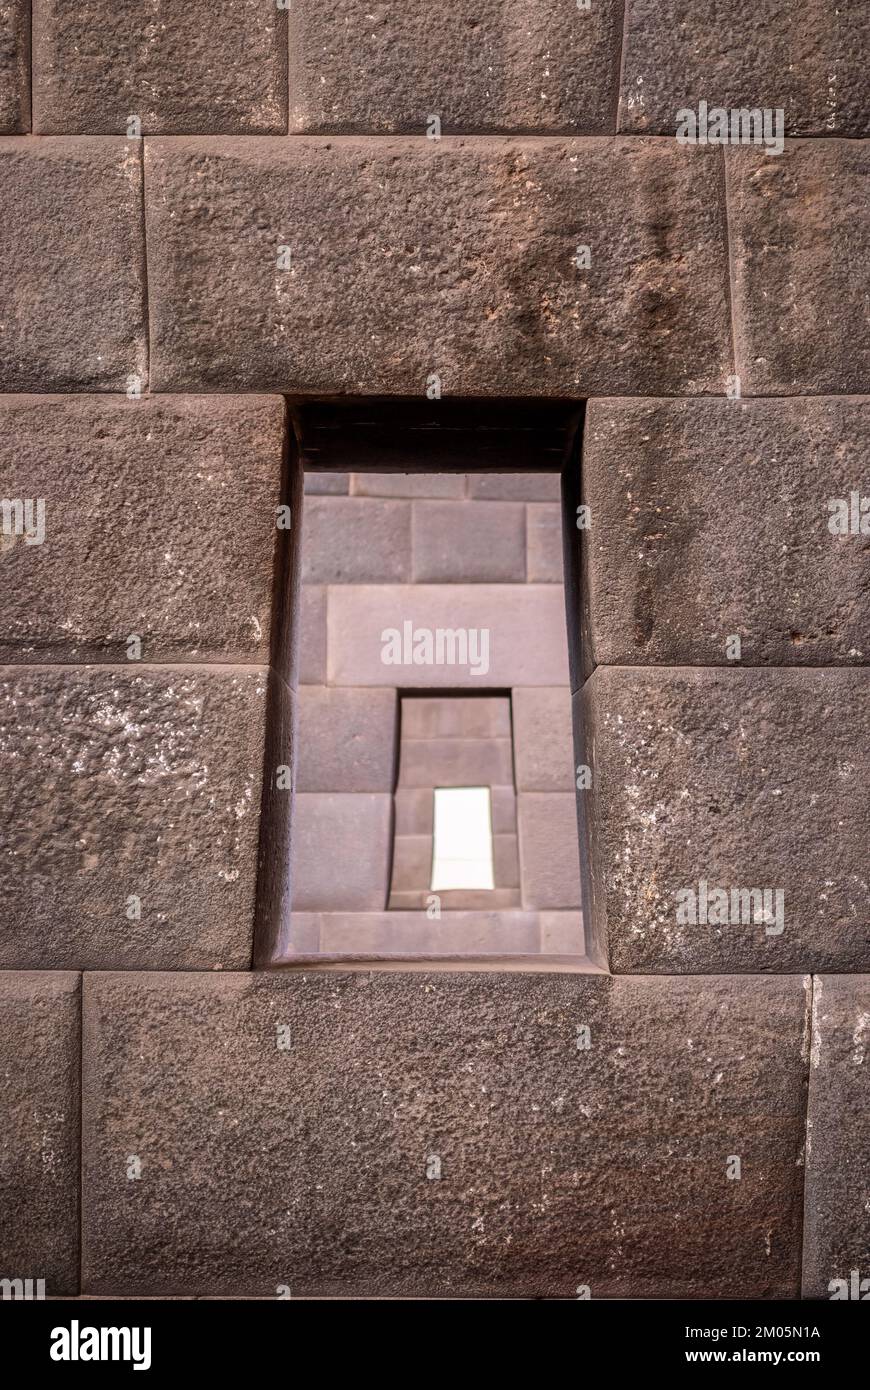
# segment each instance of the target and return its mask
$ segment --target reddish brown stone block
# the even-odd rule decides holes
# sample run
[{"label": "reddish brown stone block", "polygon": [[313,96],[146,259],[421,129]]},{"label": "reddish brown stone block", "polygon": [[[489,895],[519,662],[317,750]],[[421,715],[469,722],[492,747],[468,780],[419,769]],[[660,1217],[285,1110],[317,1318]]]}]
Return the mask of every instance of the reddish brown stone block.
[{"label": "reddish brown stone block", "polygon": [[144,666],[7,667],[0,670],[0,747],[11,770],[0,810],[0,899],[0,965],[13,969],[175,968],[190,969],[246,968],[250,960],[263,758],[266,672],[244,667]]},{"label": "reddish brown stone block", "polygon": [[57,0],[40,0],[34,19],[34,129],[40,133],[128,133],[128,117],[138,115],[143,133],[283,134],[287,129],[287,22],[283,9],[257,0],[233,0],[221,6],[218,23],[209,0],[186,0],[182,6],[167,0],[152,0],[145,17],[134,0],[107,5],[104,0],[80,0],[74,7]]},{"label": "reddish brown stone block", "polygon": [[298,632],[298,680],[300,684],[316,686],[325,684],[327,675],[327,591],[325,587],[305,583],[299,593],[297,614]]},{"label": "reddish brown stone block", "polygon": [[[335,142],[301,136],[292,140],[161,137],[146,143],[150,318],[156,389],[276,390],[306,394],[423,396],[437,375],[443,396],[558,396],[721,393],[733,368],[728,304],[721,150],[679,147],[670,141],[611,138],[560,140],[350,138]],[[286,270],[279,263],[281,245],[291,248]]]},{"label": "reddish brown stone block", "polygon": [[524,908],[567,909],[579,906],[580,898],[579,846],[576,803],[574,793],[554,793],[520,792],[517,798],[522,899]]},{"label": "reddish brown stone block", "polygon": [[328,793],[302,792],[295,796],[291,845],[291,896],[294,911],[374,911],[384,909],[387,900],[392,834],[392,799],[389,793]]},{"label": "reddish brown stone block", "polygon": [[505,697],[463,695],[442,697],[406,696],[402,698],[402,740],[459,738],[466,739],[486,739],[509,738],[511,734],[511,720],[510,701]]},{"label": "reddish brown stone block", "polygon": [[416,501],[413,505],[412,524],[413,577],[415,582],[455,583],[468,582],[523,582],[526,577],[525,544],[525,510],[522,505],[513,503],[486,503],[466,501]]},{"label": "reddish brown stone block", "polygon": [[560,500],[560,477],[558,473],[541,471],[534,473],[490,473],[470,474],[468,478],[468,496],[474,499],[547,502]]},{"label": "reddish brown stone block", "polygon": [[45,1295],[74,1295],[78,1292],[79,1266],[80,1049],[80,976],[66,973],[17,971],[0,973],[0,1112],[3,1118],[3,1136],[0,1148],[0,1203],[4,1215],[0,1227],[0,1268],[4,1280],[33,1280],[32,1297],[37,1297],[37,1281],[44,1280]]},{"label": "reddish brown stone block", "polygon": [[0,629],[0,662],[126,661],[130,636],[138,637],[143,661],[268,661],[284,427],[284,402],[278,397],[144,397],[139,400],[106,396],[0,396],[0,473],[4,498],[41,499],[44,504],[44,538],[34,545],[24,536],[3,535],[0,550],[5,592]]},{"label": "reddish brown stone block", "polygon": [[466,495],[466,475],[458,473],[427,473],[421,474],[356,472],[351,474],[351,495],[368,497],[461,499]]},{"label": "reddish brown stone block", "polygon": [[512,748],[510,739],[475,739],[452,738],[431,740],[421,739],[402,741],[399,781],[403,787],[423,787],[502,786],[511,785],[513,780]]},{"label": "reddish brown stone block", "polygon": [[[800,977],[618,978],[575,973],[293,972],[225,975],[153,974],[90,975],[85,979],[84,1288],[88,1293],[274,1295],[281,1284],[295,1295],[576,1297],[581,1283],[597,1298],[790,1298],[799,1290],[808,1001]],[[142,1180],[128,1182],[125,1161],[132,1152],[141,1158]],[[730,1155],[741,1157],[741,1181],[726,1178]],[[432,1155],[440,1158],[440,1179],[426,1175]]]},{"label": "reddish brown stone block", "polygon": [[296,788],[301,792],[392,792],[395,775],[398,709],[395,691],[371,689],[332,689],[322,686],[300,686],[298,690],[298,756]]},{"label": "reddish brown stone block", "polygon": [[514,728],[514,755],[517,788],[521,791],[552,792],[573,791],[575,784],[571,695],[567,686],[551,688],[523,688],[512,691],[512,705]]},{"label": "reddish brown stone block", "polygon": [[0,134],[13,134],[26,132],[30,127],[30,0],[3,0],[0,4]]},{"label": "reddish brown stone block", "polygon": [[530,504],[526,510],[527,555],[526,562],[528,583],[563,583],[562,550],[562,507],[555,504]]},{"label": "reddish brown stone block", "polygon": [[870,142],[853,140],[789,140],[781,157],[769,157],[748,146],[725,150],[732,252],[736,367],[744,393],[755,395],[818,393],[868,393],[870,389],[870,342],[866,322],[866,301],[870,288],[870,223],[866,187],[870,165]]},{"label": "reddish brown stone block", "polygon": [[[0,376],[5,391],[99,390],[124,391],[147,385],[147,361],[143,298],[144,272],[141,143],[101,137],[84,139],[11,137],[0,143],[0,203],[5,211],[0,226],[0,263],[5,268],[0,289]],[[58,209],[62,209],[63,229],[57,230]]]},{"label": "reddish brown stone block", "polygon": [[411,505],[407,502],[346,497],[315,496],[306,498],[303,515],[302,566],[302,585],[360,583],[386,584],[407,581],[411,576]]}]

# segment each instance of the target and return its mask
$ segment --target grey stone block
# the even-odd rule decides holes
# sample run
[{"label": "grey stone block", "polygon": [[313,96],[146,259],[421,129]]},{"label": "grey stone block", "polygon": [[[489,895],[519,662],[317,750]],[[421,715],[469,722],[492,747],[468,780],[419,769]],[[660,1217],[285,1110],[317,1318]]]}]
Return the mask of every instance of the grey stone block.
[{"label": "grey stone block", "polygon": [[302,534],[302,584],[393,583],[411,579],[411,508],[408,502],[342,497],[315,496],[307,498],[304,508]]},{"label": "grey stone block", "polygon": [[466,475],[459,473],[384,473],[356,472],[351,475],[351,495],[371,497],[462,499],[466,494]]},{"label": "grey stone block", "polygon": [[528,583],[563,583],[562,542],[562,505],[553,504],[528,504],[526,525],[527,541],[527,552],[526,561]]},{"label": "grey stone block", "polygon": [[517,688],[512,693],[512,707],[514,730],[514,756],[517,788],[521,791],[560,792],[573,791],[575,784],[571,694],[568,686],[551,688]]},{"label": "grey stone block", "polygon": [[402,740],[399,785],[403,787],[428,787],[511,786],[513,782],[512,747],[510,739],[476,739],[448,738]]},{"label": "grey stone block", "polygon": [[298,690],[299,723],[296,788],[301,792],[392,792],[397,756],[397,699],[394,691],[367,689],[332,689],[321,686],[300,686]]},{"label": "grey stone block", "polygon": [[466,501],[417,501],[413,504],[412,523],[413,579],[417,582],[522,582],[526,579],[525,535],[525,509],[517,503],[485,503]]},{"label": "grey stone block", "polygon": [[320,686],[325,684],[327,676],[327,588],[306,583],[300,588],[298,614],[299,631],[298,640],[298,684]]},{"label": "grey stone block", "polygon": [[392,797],[386,793],[325,793],[303,792],[295,796],[291,849],[291,883],[292,903],[294,911],[375,911],[383,909],[387,900],[392,834]]},{"label": "grey stone block", "polygon": [[422,696],[403,696],[401,704],[402,732],[403,739],[425,739],[458,738],[472,739],[509,738],[511,733],[511,718],[510,701],[505,697],[463,695],[457,696],[430,697]]},{"label": "grey stone block", "polygon": [[532,473],[504,473],[490,472],[468,475],[468,494],[470,498],[485,500],[510,500],[520,502],[559,502],[561,493],[560,477],[558,473],[541,471]]},{"label": "grey stone block", "polygon": [[567,909],[579,907],[580,901],[579,845],[575,796],[571,793],[520,792],[517,798],[522,899],[524,908]]},{"label": "grey stone block", "polygon": [[0,4],[0,134],[13,134],[25,132],[30,128],[30,0],[3,0]]}]

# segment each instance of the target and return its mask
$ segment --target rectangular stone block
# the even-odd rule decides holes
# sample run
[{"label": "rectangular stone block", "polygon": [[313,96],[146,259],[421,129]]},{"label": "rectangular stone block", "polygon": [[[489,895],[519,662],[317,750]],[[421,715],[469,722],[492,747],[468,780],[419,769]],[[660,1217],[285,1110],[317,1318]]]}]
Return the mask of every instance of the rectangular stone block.
[{"label": "rectangular stone block", "polygon": [[470,474],[468,478],[468,495],[473,499],[547,502],[560,500],[560,476],[558,472],[542,471],[529,473],[515,472]]},{"label": "rectangular stone block", "polygon": [[327,588],[306,583],[300,587],[298,601],[298,680],[301,685],[322,685],[326,683],[327,629]]},{"label": "rectangular stone block", "polygon": [[524,506],[514,503],[484,503],[466,500],[462,501],[417,501],[413,504],[412,527],[413,577],[415,582],[432,583],[497,582],[524,582],[526,578],[526,531]]},{"label": "rectangular stone block", "polygon": [[5,586],[0,629],[0,662],[126,662],[130,637],[137,636],[144,661],[269,661],[272,597],[284,437],[284,403],[279,397],[219,397],[13,396],[0,396],[0,474],[4,498],[31,502],[30,533],[0,537]]},{"label": "rectangular stone block", "polygon": [[733,269],[732,280],[736,367],[744,393],[754,395],[847,393],[866,394],[870,389],[870,338],[867,333],[865,305],[870,286],[870,224],[865,193],[870,167],[870,144],[866,140],[789,140],[782,156],[772,157],[747,146],[725,150]]},{"label": "rectangular stone block", "polygon": [[[583,458],[584,501],[591,509],[592,525],[583,538],[584,653],[588,664],[732,665],[738,637],[740,658],[750,665],[813,665],[861,663],[870,659],[870,612],[864,598],[867,582],[867,537],[848,519],[854,490],[870,495],[866,462],[870,437],[870,399],[824,398],[802,400],[592,401],[587,410]],[[832,534],[841,514],[846,513],[845,534]]]},{"label": "rectangular stone block", "polygon": [[524,9],[505,8],[498,0],[466,1],[432,12],[418,0],[384,11],[367,12],[346,0],[331,0],[327,4],[290,11],[291,130],[326,134],[406,132],[425,135],[430,112],[438,114],[444,133],[506,131],[601,133],[613,128],[613,92],[618,78],[622,14],[616,0],[603,0],[586,13],[551,0]]},{"label": "rectangular stone block", "polygon": [[[794,1298],[799,1288],[807,1012],[804,983],[796,977],[633,978],[522,972],[295,972],[289,973],[91,975],[85,979],[84,1288],[88,1294],[244,1294],[274,1297],[279,1284],[302,1296],[573,1297],[586,1284],[593,1298]],[[142,1180],[128,1183],[125,1166],[130,1152],[141,1158]],[[732,1153],[741,1156],[742,1180],[729,1182],[725,1164]]]},{"label": "rectangular stone block", "polygon": [[870,1201],[868,1197],[867,1163],[870,1152],[870,1105],[868,1101],[868,1068],[870,1064],[870,975],[816,976],[813,982],[813,1016],[807,1135],[806,1188],[803,1254],[803,1296],[810,1299],[867,1300],[870,1289]]},{"label": "rectangular stone block", "polygon": [[528,583],[563,583],[562,545],[562,505],[550,504],[530,504],[526,509],[526,566]]},{"label": "rectangular stone block", "polygon": [[351,494],[357,496],[376,497],[462,499],[466,494],[466,475],[459,473],[382,473],[356,472],[351,475]]},{"label": "rectangular stone block", "polygon": [[411,506],[408,502],[345,497],[316,496],[305,499],[302,526],[302,584],[401,583],[411,579]]},{"label": "rectangular stone block", "polygon": [[517,788],[521,791],[548,792],[573,792],[575,785],[571,693],[567,686],[551,688],[520,688],[512,691],[512,707],[514,727],[514,758]]},{"label": "rectangular stone block", "polygon": [[294,911],[380,911],[385,907],[388,893],[392,835],[392,797],[387,793],[327,793],[301,792],[295,796],[291,844],[291,891]]},{"label": "rectangular stone block", "polygon": [[865,670],[769,670],[657,669],[598,667],[582,691],[593,782],[586,810],[592,833],[594,935],[607,932],[611,969],[621,973],[859,970],[868,968],[867,829],[870,818],[866,729],[870,715],[870,680]]},{"label": "rectangular stone block", "polygon": [[26,132],[30,127],[30,0],[3,0],[0,4],[0,134],[6,135]]},{"label": "rectangular stone block", "polygon": [[476,696],[464,694],[460,696],[427,697],[423,696],[403,696],[401,704],[402,740],[459,738],[466,739],[510,738],[511,732],[511,711],[509,699],[503,696]]},{"label": "rectangular stone block", "polygon": [[0,1147],[0,1269],[5,1280],[33,1280],[31,1298],[37,1298],[37,1281],[44,1280],[44,1295],[76,1295],[79,1283],[80,1051],[81,1020],[80,977],[70,972],[0,972],[0,1111],[3,1117],[3,1138]]},{"label": "rectangular stone block", "polygon": [[[348,138],[337,142],[303,136],[293,139],[159,137],[146,143],[148,286],[155,390],[275,390],[302,395],[421,395],[434,375],[446,397],[720,393],[732,368],[720,151],[651,139]],[[278,264],[279,246],[291,252]]]},{"label": "rectangular stone block", "polygon": [[304,475],[304,495],[347,495],[349,491],[350,477],[348,473],[319,472],[306,469]]},{"label": "rectangular stone block", "polygon": [[[556,586],[482,585],[337,586],[328,591],[328,678],[330,684],[452,688],[471,680],[488,689],[525,685],[555,685],[567,683],[567,651],[563,594]],[[420,657],[427,657],[427,638],[419,633],[432,633],[432,657],[439,656],[434,634],[464,632],[465,638],[442,639],[443,664],[413,663],[414,642]]]},{"label": "rectangular stone block", "polygon": [[399,784],[404,787],[510,786],[514,782],[511,739],[473,739],[452,738],[440,740],[402,740]]},{"label": "rectangular stone block", "polygon": [[[141,142],[96,137],[84,139],[11,137],[0,143],[0,204],[6,210],[0,226],[0,262],[5,267],[0,290],[0,377],[6,392],[145,389],[148,363],[143,302],[144,273]],[[63,232],[46,244],[46,227],[55,227],[59,208],[63,210]]]},{"label": "rectangular stone block", "polygon": [[559,956],[584,956],[585,950],[582,913],[567,911],[551,911],[540,913],[540,948],[543,954]]},{"label": "rectangular stone block", "polygon": [[287,132],[287,15],[276,5],[263,5],[257,0],[235,0],[222,7],[218,25],[208,0],[187,0],[182,7],[169,0],[151,0],[145,27],[129,0],[113,7],[97,0],[67,6],[60,0],[39,0],[34,19],[34,129],[40,133],[127,133],[130,115],[138,116],[142,134],[204,133],[283,134]]},{"label": "rectangular stone block", "polygon": [[238,667],[144,666],[7,667],[0,670],[0,743],[8,769],[1,808],[0,901],[0,965],[12,969],[246,968],[250,962],[263,760],[266,678],[264,669]]},{"label": "rectangular stone block", "polygon": [[522,903],[525,908],[566,909],[580,907],[580,874],[576,800],[573,793],[551,792],[547,793],[521,792],[517,796]]},{"label": "rectangular stone block", "polygon": [[392,792],[397,758],[398,707],[395,691],[370,689],[332,689],[322,686],[300,686],[297,695],[299,714],[297,742],[297,766],[296,787],[299,792]]},{"label": "rectangular stone block", "polygon": [[797,9],[786,0],[761,0],[750,13],[738,0],[717,0],[715,22],[675,0],[628,0],[619,115],[619,130],[675,135],[680,108],[698,109],[699,100],[706,100],[710,108],[782,108],[787,135],[870,135],[865,76],[870,54],[870,22],[866,6],[850,6],[846,12],[821,0],[809,0]]},{"label": "rectangular stone block", "polygon": [[393,894],[410,892],[419,893],[429,892],[432,876],[433,842],[431,834],[401,834],[397,833],[394,840],[391,878],[390,882],[391,902]]},{"label": "rectangular stone block", "polygon": [[328,955],[362,956],[371,958],[402,957],[406,959],[423,956],[436,958],[448,956],[477,959],[495,956],[534,956],[538,951],[539,927],[537,915],[516,910],[486,911],[444,911],[439,919],[429,919],[424,907],[421,911],[391,911],[381,914],[324,914],[319,917],[321,952]]}]

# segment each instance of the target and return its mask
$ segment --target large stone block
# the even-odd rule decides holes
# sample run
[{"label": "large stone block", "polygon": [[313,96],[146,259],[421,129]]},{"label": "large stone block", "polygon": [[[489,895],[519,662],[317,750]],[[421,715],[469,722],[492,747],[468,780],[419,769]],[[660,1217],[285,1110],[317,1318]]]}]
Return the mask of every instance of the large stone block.
[{"label": "large stone block", "polygon": [[283,9],[257,0],[235,0],[221,6],[219,23],[209,0],[188,0],[180,6],[169,0],[151,0],[144,18],[134,0],[108,5],[102,0],[85,0],[71,7],[60,0],[40,0],[34,20],[34,129],[40,133],[126,133],[130,116],[139,116],[142,133],[284,134],[287,129],[287,23]]},{"label": "large stone block", "polygon": [[465,693],[461,696],[451,695],[438,697],[412,696],[403,697],[401,708],[403,741],[417,739],[488,739],[511,738],[511,710],[509,698],[502,696],[475,696]]},{"label": "large stone block", "polygon": [[[284,1284],[296,1295],[573,1297],[586,1284],[594,1297],[794,1298],[799,1287],[807,1016],[804,983],[797,977],[614,979],[591,974],[390,972],[92,975],[85,979],[84,1288],[89,1294],[274,1294]],[[126,1178],[129,1154],[141,1158],[141,1180]],[[741,1161],[741,1180],[728,1180],[734,1156]]]},{"label": "large stone block", "polygon": [[720,151],[653,140],[602,138],[556,140],[351,138],[335,142],[303,136],[293,139],[156,138],[146,148],[149,294],[154,380],[158,390],[251,389],[317,394],[402,395],[420,399],[435,374],[446,396],[578,396],[602,394],[687,394],[723,392],[732,366]]},{"label": "large stone block", "polygon": [[299,714],[296,788],[301,792],[392,792],[395,775],[398,713],[395,691],[372,689],[332,689],[325,687],[300,686],[297,694]]},{"label": "large stone block", "polygon": [[[450,688],[472,681],[484,689],[528,685],[555,685],[568,683],[563,591],[556,586],[476,585],[336,586],[328,591],[328,679],[333,684]],[[466,637],[442,641],[443,663],[421,660],[429,655],[425,638],[418,642],[419,665],[413,662],[415,634],[432,633],[432,655],[439,657],[434,635],[439,629],[447,633],[464,633]],[[384,661],[383,656],[398,657],[398,663]],[[382,634],[396,632],[397,639]]]},{"label": "large stone block", "polygon": [[870,576],[866,534],[831,534],[835,498],[848,510],[856,488],[869,495],[870,399],[826,398],[805,400],[597,401],[589,403],[584,437],[583,484],[593,523],[584,536],[584,652],[588,663],[725,665],[737,649],[727,641],[739,636],[741,659],[752,665],[845,664],[870,661],[870,611],[865,596]]},{"label": "large stone block", "polygon": [[599,134],[613,128],[613,93],[617,83],[622,16],[617,0],[599,0],[588,12],[550,0],[528,7],[504,6],[500,0],[462,0],[447,8],[432,9],[422,0],[412,0],[369,11],[346,0],[333,0],[317,6],[293,7],[290,19],[291,89],[291,130],[325,133],[425,133],[432,113],[439,116],[443,132],[544,131]]},{"label": "large stone block", "polygon": [[762,0],[750,10],[738,0],[718,0],[711,11],[688,7],[679,0],[628,0],[619,117],[620,130],[673,135],[677,128],[676,112],[683,107],[697,110],[701,99],[711,108],[782,108],[788,135],[870,135],[870,105],[867,100],[866,72],[870,56],[870,11],[860,2],[833,6],[826,0],[808,0],[797,7],[788,0]]},{"label": "large stone block", "polygon": [[556,792],[574,791],[575,785],[571,693],[567,686],[551,688],[530,688],[516,689],[511,693],[514,728],[514,756],[517,789],[521,791]]},{"label": "large stone block", "polygon": [[527,543],[526,558],[527,580],[534,583],[563,583],[563,541],[562,536],[563,522],[561,505],[544,503],[527,505],[526,533]]},{"label": "large stone block", "polygon": [[280,397],[144,397],[139,400],[105,396],[0,397],[0,473],[4,498],[44,500],[44,539],[40,545],[7,535],[0,540],[4,598],[0,627],[0,661],[126,661],[128,638],[138,636],[145,661],[268,661],[285,409]]},{"label": "large stone block", "polygon": [[806,1194],[803,1254],[803,1293],[806,1298],[867,1300],[870,1290],[870,1182],[867,1175],[870,1139],[870,975],[818,976],[814,979],[813,1022],[808,1117]]},{"label": "large stone block", "polygon": [[760,395],[815,393],[866,393],[870,390],[870,337],[867,332],[866,302],[870,286],[870,219],[866,189],[870,167],[870,141],[826,140],[789,141],[782,156],[770,157],[750,147],[730,148],[725,153],[729,192],[729,222],[731,231],[736,368],[745,394]]},{"label": "large stone block", "polygon": [[298,625],[298,636],[294,635],[297,648],[298,680],[300,684],[322,685],[326,682],[327,632],[327,591],[325,587],[307,584],[300,587],[297,619]]},{"label": "large stone block", "polygon": [[522,901],[524,907],[543,909],[570,909],[580,906],[580,866],[576,800],[573,792],[520,792],[517,798]]},{"label": "large stone block", "polygon": [[[867,841],[870,807],[866,730],[870,716],[870,675],[867,671],[662,669],[598,667],[576,699],[584,701],[592,776],[591,805],[594,936],[607,932],[611,968],[617,972],[702,972],[856,970],[869,966]],[[723,889],[727,904],[712,895]],[[760,915],[766,905],[774,920]]]},{"label": "large stone block", "polygon": [[291,898],[294,911],[377,911],[385,908],[388,892],[392,834],[392,796],[388,793],[335,793],[303,792],[296,795],[293,814],[291,849]]},{"label": "large stone block", "polygon": [[8,667],[0,671],[0,744],[8,770],[3,801],[0,865],[0,965],[11,969],[244,968],[250,961],[264,740],[265,671],[256,668],[136,667],[132,662],[124,667]]},{"label": "large stone block", "polygon": [[351,474],[351,495],[372,497],[462,499],[466,494],[466,475],[459,473],[384,473],[356,472]]},{"label": "large stone block", "polygon": [[507,500],[529,502],[560,501],[560,475],[552,470],[532,473],[515,472],[507,473],[488,472],[468,475],[468,496],[474,499],[487,500]]},{"label": "large stone block", "polygon": [[304,505],[302,531],[302,584],[383,583],[401,583],[411,579],[411,506],[410,502],[331,496],[308,496]]},{"label": "large stone block", "polygon": [[524,582],[526,578],[526,541],[525,508],[517,503],[487,503],[466,501],[418,501],[413,504],[412,529],[413,577],[415,582],[429,583],[502,582]]},{"label": "large stone block", "polygon": [[4,1279],[34,1280],[32,1297],[36,1297],[36,1281],[44,1279],[46,1295],[73,1295],[78,1292],[79,1266],[80,1049],[80,977],[75,974],[21,971],[0,973],[0,1111],[4,1120],[0,1149],[0,1270]]},{"label": "large stone block", "polygon": [[126,390],[146,381],[147,355],[144,315],[144,244],[142,220],[142,169],[139,143],[98,137],[84,139],[11,137],[0,143],[0,203],[5,211],[0,226],[0,263],[4,268],[0,290],[0,377],[5,391]]},{"label": "large stone block", "polygon": [[30,0],[0,0],[0,134],[6,135],[24,132],[30,128]]},{"label": "large stone block", "polygon": [[417,788],[487,786],[511,786],[514,782],[511,738],[486,739],[448,738],[402,740],[399,783],[402,787]]}]

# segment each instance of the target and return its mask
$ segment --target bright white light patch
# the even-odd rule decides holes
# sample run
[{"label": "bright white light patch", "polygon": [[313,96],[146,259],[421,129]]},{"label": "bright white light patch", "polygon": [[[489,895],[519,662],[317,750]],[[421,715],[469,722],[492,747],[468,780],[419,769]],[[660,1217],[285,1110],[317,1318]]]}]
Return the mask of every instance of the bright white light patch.
[{"label": "bright white light patch", "polygon": [[476,889],[494,889],[494,881],[490,789],[486,787],[436,788],[434,792],[434,845],[431,890]]}]

